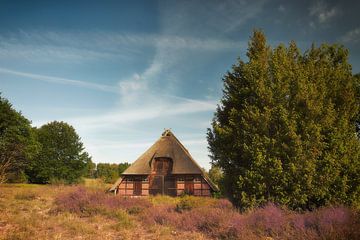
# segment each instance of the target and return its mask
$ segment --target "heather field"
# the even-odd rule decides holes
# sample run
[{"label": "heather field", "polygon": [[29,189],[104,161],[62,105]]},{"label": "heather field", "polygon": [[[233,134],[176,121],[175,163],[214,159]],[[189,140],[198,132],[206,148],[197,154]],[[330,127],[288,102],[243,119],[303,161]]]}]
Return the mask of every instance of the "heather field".
[{"label": "heather field", "polygon": [[338,206],[324,208],[311,212],[298,213],[271,204],[245,213],[240,213],[234,209],[229,201],[222,199],[188,197],[175,198],[158,196],[146,198],[121,198],[105,193],[106,185],[94,181],[80,186],[63,186],[16,184],[8,184],[0,185],[0,239],[137,239],[301,239],[360,239],[360,219],[358,211],[346,207]]}]

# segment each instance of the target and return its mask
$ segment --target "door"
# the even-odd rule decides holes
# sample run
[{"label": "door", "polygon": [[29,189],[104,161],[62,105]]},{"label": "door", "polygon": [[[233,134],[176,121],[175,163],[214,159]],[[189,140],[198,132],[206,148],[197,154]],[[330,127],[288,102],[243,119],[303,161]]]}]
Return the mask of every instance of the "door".
[{"label": "door", "polygon": [[142,194],[142,181],[134,181],[134,195],[139,196]]},{"label": "door", "polygon": [[185,188],[184,190],[186,194],[193,195],[194,193],[194,184],[192,180],[188,181],[185,181]]},{"label": "door", "polygon": [[166,195],[175,196],[176,196],[176,183],[175,178],[176,177],[166,176],[164,180],[164,192]]},{"label": "door", "polygon": [[154,177],[151,182],[150,187],[150,194],[154,195],[159,194],[164,194],[164,177],[162,176],[154,176]]}]

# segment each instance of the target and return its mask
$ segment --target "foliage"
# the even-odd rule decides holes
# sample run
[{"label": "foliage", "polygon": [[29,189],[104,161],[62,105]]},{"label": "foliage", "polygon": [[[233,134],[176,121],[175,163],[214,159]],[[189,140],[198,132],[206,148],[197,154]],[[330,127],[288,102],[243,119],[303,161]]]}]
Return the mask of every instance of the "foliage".
[{"label": "foliage", "polygon": [[[174,207],[171,202],[167,204],[165,203],[148,208],[143,213],[141,220],[146,225],[154,225],[170,226],[179,231],[183,231],[200,232],[213,239],[264,239],[268,237],[278,239],[357,239],[360,233],[357,227],[360,223],[358,217],[358,213],[348,208],[342,206],[322,208],[312,212],[308,211],[301,213],[290,211],[270,203],[260,208],[241,214],[227,202],[223,200],[202,201],[199,198],[198,203],[185,211],[177,211],[178,204]],[[212,201],[217,201],[222,202],[217,204]]]},{"label": "foliage", "polygon": [[200,203],[196,197],[185,195],[186,196],[182,196],[180,200],[176,205],[176,208],[175,208],[177,212],[181,212],[190,210],[200,205]]},{"label": "foliage", "polygon": [[83,175],[87,162],[91,161],[89,156],[85,151],[82,143],[74,128],[67,123],[54,121],[43,126],[36,130],[38,140],[42,147],[38,155],[32,164],[31,169],[27,170],[30,177],[30,181],[36,183],[45,183],[63,181],[66,183],[71,183],[78,182],[80,177]]},{"label": "foliage", "polygon": [[106,183],[114,183],[119,177],[130,165],[129,163],[125,162],[126,163],[113,164],[105,163],[101,163],[97,164],[95,174],[96,178],[101,178]]},{"label": "foliage", "polygon": [[102,212],[111,212],[117,209],[121,209],[130,213],[141,212],[143,208],[148,208],[153,205],[148,201],[144,199],[138,198],[120,198],[114,195],[107,194],[103,191],[92,189],[90,190],[83,187],[77,187],[72,191],[58,196],[55,200],[56,207],[54,210],[55,212],[68,211],[72,213],[76,213],[84,216],[88,216]]},{"label": "foliage", "polygon": [[220,167],[213,165],[212,166],[209,171],[208,175],[212,182],[218,186],[219,190],[219,191],[213,193],[213,196],[217,198],[223,197],[225,192],[224,185],[224,179],[223,172]]},{"label": "foliage", "polygon": [[221,169],[219,168],[221,167],[214,166],[213,165],[209,171],[208,175],[211,180],[217,185],[219,185],[219,184],[223,177],[223,173]]},{"label": "foliage", "polygon": [[104,182],[109,183],[114,183],[119,177],[118,165],[116,164],[102,163],[98,163],[97,166],[96,173],[96,177],[99,178],[103,179]]},{"label": "foliage", "polygon": [[24,172],[38,151],[38,145],[35,139],[33,131],[30,125],[30,121],[26,119],[23,115],[15,110],[14,109],[9,101],[0,95],[0,174],[1,182],[8,181],[12,182],[27,181]]},{"label": "foliage", "polygon": [[131,164],[126,162],[122,163],[119,163],[118,166],[118,171],[119,175],[123,173]]},{"label": "foliage", "polygon": [[1,161],[0,164],[0,184],[5,183],[7,181],[7,177],[9,169],[10,169],[11,163],[10,159],[6,159],[8,160]]},{"label": "foliage", "polygon": [[235,204],[243,209],[260,206],[270,201],[286,205],[294,209],[310,209],[332,203],[357,204],[360,198],[360,146],[355,124],[359,121],[359,82],[352,76],[351,67],[348,61],[348,51],[341,46],[324,44],[319,47],[313,46],[302,55],[294,41],[287,48],[282,44],[273,49],[266,43],[265,35],[260,31],[255,31],[250,41],[247,54],[248,62],[239,60],[223,78],[224,84],[223,96],[215,114],[211,129],[208,130],[208,140],[213,162],[224,171],[224,184],[228,195]]},{"label": "foliage", "polygon": [[93,162],[92,161],[91,157],[89,156],[87,152],[85,152],[84,155],[86,155],[85,158],[85,165],[84,172],[83,176],[87,178],[95,178],[96,176],[96,164]]}]

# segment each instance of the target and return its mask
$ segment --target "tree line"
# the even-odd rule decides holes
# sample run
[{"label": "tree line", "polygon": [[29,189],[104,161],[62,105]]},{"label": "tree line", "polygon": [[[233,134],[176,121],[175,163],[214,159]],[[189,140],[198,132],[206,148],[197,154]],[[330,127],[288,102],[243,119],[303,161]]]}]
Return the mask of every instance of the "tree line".
[{"label": "tree line", "polygon": [[352,74],[352,68],[348,61],[348,50],[342,46],[323,44],[317,47],[313,44],[307,51],[301,52],[294,41],[287,46],[281,44],[275,47],[268,46],[263,31],[255,31],[249,42],[247,54],[248,61],[239,60],[223,78],[223,96],[214,115],[212,127],[208,129],[208,141],[213,165],[221,169],[223,176],[219,181],[225,194],[238,206],[242,209],[260,206],[269,201],[285,205],[293,209],[310,209],[331,204],[343,204],[360,206],[360,143],[359,139],[360,113],[360,76]]},{"label": "tree line", "polygon": [[86,152],[79,136],[71,125],[64,122],[53,121],[38,128],[31,126],[31,122],[27,119],[19,112],[14,109],[11,103],[0,95],[0,183],[7,182],[52,183],[60,183],[70,184],[79,182],[82,177],[101,178],[106,182],[114,182],[119,176],[129,165],[128,163],[112,164],[101,163],[97,164],[93,163],[90,155]]}]

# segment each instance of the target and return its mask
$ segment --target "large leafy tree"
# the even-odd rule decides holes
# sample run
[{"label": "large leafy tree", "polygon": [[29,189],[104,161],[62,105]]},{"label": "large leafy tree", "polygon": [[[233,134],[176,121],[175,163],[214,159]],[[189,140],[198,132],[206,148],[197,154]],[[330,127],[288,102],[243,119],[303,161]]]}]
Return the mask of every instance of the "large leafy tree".
[{"label": "large leafy tree", "polygon": [[25,169],[27,168],[38,150],[38,145],[35,139],[33,129],[31,128],[30,121],[25,118],[22,114],[14,109],[9,101],[0,95],[0,176],[0,182],[8,181],[13,182],[26,181]]},{"label": "large leafy tree", "polygon": [[223,96],[215,114],[211,129],[208,130],[208,140],[213,162],[223,170],[225,188],[230,198],[242,209],[257,206],[269,201],[285,204],[294,209],[298,208],[307,209],[331,203],[341,203],[352,204],[360,201],[360,146],[356,128],[359,117],[359,97],[356,78],[352,74],[348,58],[348,51],[341,46],[324,44],[319,47],[312,46],[303,55],[293,41],[287,47],[281,44],[274,49],[267,45],[265,35],[260,31],[254,31],[247,52],[248,62],[239,60],[223,78],[224,84]]},{"label": "large leafy tree", "polygon": [[42,147],[40,152],[28,172],[31,182],[38,183],[48,183],[52,181],[63,181],[66,183],[74,183],[78,181],[80,177],[84,174],[86,166],[90,159],[89,155],[84,150],[84,148],[80,138],[73,127],[64,122],[55,121],[44,125],[37,129],[37,138]]}]

